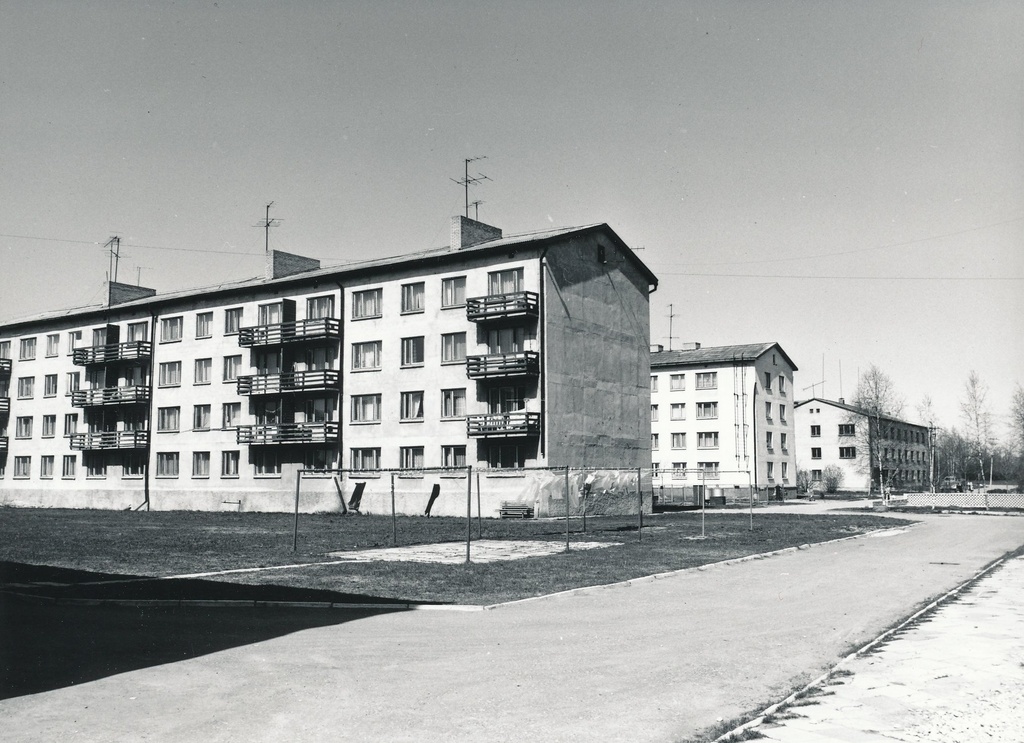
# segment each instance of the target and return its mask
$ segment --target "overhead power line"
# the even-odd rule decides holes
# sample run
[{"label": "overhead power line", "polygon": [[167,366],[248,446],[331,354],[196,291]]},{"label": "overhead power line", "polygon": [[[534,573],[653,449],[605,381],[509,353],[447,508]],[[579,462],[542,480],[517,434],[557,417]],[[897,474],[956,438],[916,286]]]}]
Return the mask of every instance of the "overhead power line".
[{"label": "overhead power line", "polygon": [[[120,247],[181,252],[192,252],[229,255],[236,255],[256,257],[263,257],[258,253],[197,248],[191,248],[134,244],[121,242]],[[0,237],[74,244],[81,244],[101,246],[105,246],[109,243],[99,243],[98,241],[76,240],[46,237],[0,233]]]},{"label": "overhead power line", "polygon": [[685,272],[660,272],[656,275],[662,276],[716,277],[723,278],[774,279],[831,280],[880,281],[923,281],[927,282],[942,281],[1024,281],[1024,277],[981,277],[959,276],[853,276],[791,275],[769,274],[740,274]]}]

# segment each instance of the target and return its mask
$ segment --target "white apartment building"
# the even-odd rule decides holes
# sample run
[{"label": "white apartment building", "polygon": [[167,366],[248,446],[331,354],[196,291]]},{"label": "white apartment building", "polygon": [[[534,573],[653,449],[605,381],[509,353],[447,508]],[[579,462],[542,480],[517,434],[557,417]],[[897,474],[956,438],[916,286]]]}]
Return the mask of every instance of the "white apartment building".
[{"label": "white apartment building", "polygon": [[775,342],[702,348],[698,343],[681,350],[652,352],[651,357],[651,448],[656,492],[686,491],[687,497],[705,487],[707,495],[746,500],[749,486],[761,491],[796,487],[796,459],[793,382],[796,366],[780,346]]},{"label": "white apartment building", "polygon": [[862,409],[841,400],[835,401],[816,397],[796,403],[796,420],[799,437],[798,450],[798,466],[809,473],[811,487],[816,490],[823,490],[822,475],[825,468],[834,464],[842,473],[842,481],[838,488],[840,492],[878,492],[882,486],[915,489],[923,489],[929,484],[929,432],[927,427],[887,416],[874,419]]},{"label": "white apartment building", "polygon": [[[647,417],[649,354],[648,297],[658,280],[606,224],[503,237],[499,229],[460,216],[454,219],[450,246],[337,268],[321,268],[317,261],[274,250],[263,278],[159,295],[148,289],[112,283],[106,304],[4,323],[0,332],[0,503],[25,506],[179,509],[291,510],[299,468],[381,469],[471,466],[491,470],[531,466],[641,467],[649,462]],[[340,506],[329,478],[304,499],[303,510],[332,510]]]}]

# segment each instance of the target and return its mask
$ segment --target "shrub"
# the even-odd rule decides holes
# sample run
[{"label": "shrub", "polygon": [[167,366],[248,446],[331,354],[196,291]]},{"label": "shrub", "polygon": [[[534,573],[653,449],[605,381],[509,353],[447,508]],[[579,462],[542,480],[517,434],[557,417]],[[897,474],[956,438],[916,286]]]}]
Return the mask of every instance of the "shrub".
[{"label": "shrub", "polygon": [[836,493],[839,488],[842,484],[844,479],[844,472],[838,465],[829,465],[822,471],[822,483],[826,493],[832,494]]}]

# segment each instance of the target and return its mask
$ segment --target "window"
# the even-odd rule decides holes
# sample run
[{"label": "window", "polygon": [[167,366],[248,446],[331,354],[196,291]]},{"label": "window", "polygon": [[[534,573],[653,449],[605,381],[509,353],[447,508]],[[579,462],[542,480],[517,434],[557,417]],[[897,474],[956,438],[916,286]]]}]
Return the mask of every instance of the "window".
[{"label": "window", "polygon": [[280,477],[281,473],[281,463],[279,454],[277,452],[265,451],[256,451],[253,455],[254,473],[256,477]]},{"label": "window", "polygon": [[42,455],[40,461],[40,479],[52,479],[54,474],[55,459],[53,455]]},{"label": "window", "polygon": [[717,388],[717,372],[698,372],[696,375],[696,389],[700,390],[715,389]]},{"label": "window", "polygon": [[487,338],[488,354],[508,354],[522,352],[525,348],[526,333],[523,327],[509,327],[492,329],[487,332]]},{"label": "window", "polygon": [[650,390],[653,394],[658,392],[658,378],[655,374],[650,377]]},{"label": "window", "polygon": [[787,433],[780,433],[780,446],[783,452],[786,452],[788,449],[788,437]]},{"label": "window", "polygon": [[422,469],[424,466],[424,447],[420,446],[412,447],[400,447],[400,466],[405,469]]},{"label": "window", "polygon": [[18,399],[30,399],[34,397],[34,387],[35,377],[22,377],[18,379]]},{"label": "window", "polygon": [[330,295],[325,296],[308,298],[306,304],[306,319],[313,320],[332,318],[334,314],[334,297]]},{"label": "window", "polygon": [[685,479],[686,477],[687,462],[672,462],[672,479]]},{"label": "window", "polygon": [[333,397],[326,398],[314,398],[305,401],[304,408],[305,422],[325,422],[335,420],[336,403]]},{"label": "window", "polygon": [[671,403],[670,416],[671,420],[676,421],[681,421],[686,419],[686,412],[685,403]]},{"label": "window", "polygon": [[158,408],[157,427],[158,432],[176,432],[179,430],[180,418],[180,407],[162,407]]},{"label": "window", "polygon": [[208,478],[210,473],[210,452],[204,451],[198,451],[193,453],[192,471],[192,477],[197,478]]},{"label": "window", "polygon": [[784,424],[787,422],[786,417],[787,410],[785,404],[779,404],[779,417],[780,423]]},{"label": "window", "polygon": [[159,386],[164,387],[180,386],[181,382],[181,361],[175,361],[173,362],[163,362],[159,364],[159,372],[158,379]]},{"label": "window", "polygon": [[772,421],[772,402],[765,402],[765,416],[767,421],[770,422]]},{"label": "window", "polygon": [[767,478],[770,482],[774,480],[774,462],[766,462],[767,472]]},{"label": "window", "polygon": [[380,470],[380,448],[353,448],[351,451],[351,469],[356,470]]},{"label": "window", "polygon": [[767,431],[765,434],[766,446],[769,451],[773,451],[773,432]]},{"label": "window", "polygon": [[814,482],[820,482],[822,479],[822,470],[816,469],[811,469],[811,480]]},{"label": "window", "polygon": [[651,422],[658,422],[659,418],[659,410],[658,405],[654,404],[651,407]]},{"label": "window", "polygon": [[424,415],[423,406],[423,391],[401,392],[400,419],[403,421],[423,420]]},{"label": "window", "polygon": [[822,449],[819,447],[811,447],[811,459],[821,459],[821,455]]},{"label": "window", "polygon": [[354,343],[352,347],[352,369],[356,370],[377,369],[381,369],[381,351],[382,345],[381,341],[371,341],[367,342]]},{"label": "window", "polygon": [[424,336],[416,336],[418,337],[403,338],[401,342],[401,363],[402,367],[417,366],[424,364]]},{"label": "window", "polygon": [[182,340],[183,332],[183,317],[178,317],[161,319],[161,343],[174,342]]},{"label": "window", "polygon": [[129,323],[127,327],[127,340],[130,342],[144,342],[148,340],[148,323],[144,322],[138,322],[136,323]]},{"label": "window", "polygon": [[855,435],[855,424],[838,424],[838,434],[841,436],[851,436]]},{"label": "window", "polygon": [[225,320],[224,331],[226,335],[236,334],[239,332],[243,316],[243,308],[233,308],[225,310]]},{"label": "window", "polygon": [[783,375],[778,375],[778,390],[780,394],[785,394],[786,390],[786,377]]},{"label": "window", "polygon": [[685,374],[672,374],[670,377],[670,391],[683,391],[686,389],[685,382]]},{"label": "window", "polygon": [[458,418],[464,418],[466,414],[466,388],[458,388],[456,389],[445,389],[441,390],[442,405],[441,417],[445,419]]},{"label": "window", "polygon": [[87,458],[83,453],[83,461],[85,465],[87,478],[98,479],[106,478],[107,474],[107,464],[102,453],[90,453]]},{"label": "window", "polygon": [[258,326],[276,325],[282,323],[283,309],[282,301],[258,306]]},{"label": "window", "polygon": [[242,361],[241,355],[233,355],[231,356],[225,356],[223,360],[223,381],[227,382],[237,380],[241,369]]},{"label": "window", "polygon": [[80,389],[81,377],[81,372],[68,372],[66,380],[67,384],[66,393],[69,395]]},{"label": "window", "polygon": [[107,345],[110,333],[107,327],[102,327],[93,329],[92,334],[92,347],[99,347]]},{"label": "window", "polygon": [[401,285],[401,312],[404,313],[424,312],[424,304],[425,286],[424,282],[417,282],[417,283]]},{"label": "window", "polygon": [[15,435],[16,439],[27,439],[32,437],[33,431],[33,417],[29,416],[21,416],[16,418]]},{"label": "window", "polygon": [[194,405],[193,420],[193,429],[197,431],[204,431],[210,429],[211,421],[211,405],[207,404],[202,404],[198,405]]},{"label": "window", "polygon": [[375,423],[380,422],[381,408],[381,394],[366,394],[364,395],[353,395],[351,402],[351,421],[358,423]]},{"label": "window", "polygon": [[140,478],[144,476],[146,464],[146,455],[138,452],[127,452],[122,461],[122,478]]},{"label": "window", "polygon": [[820,437],[821,433],[821,425],[810,425],[810,437]]},{"label": "window", "polygon": [[58,390],[58,374],[49,374],[44,376],[44,397],[56,397]]},{"label": "window", "polygon": [[19,360],[34,360],[36,357],[36,340],[35,336],[30,338],[25,338],[20,340],[20,345]]},{"label": "window", "polygon": [[487,460],[489,467],[497,469],[508,469],[521,468],[525,466],[525,453],[518,445],[512,444],[491,444],[487,450]]},{"label": "window", "polygon": [[852,459],[856,458],[856,447],[839,447],[839,455],[840,459]]},{"label": "window", "polygon": [[46,357],[56,357],[59,353],[59,346],[60,334],[51,334],[46,336]]},{"label": "window", "polygon": [[686,449],[686,433],[671,433],[671,447],[674,449]]},{"label": "window", "polygon": [[77,432],[78,418],[78,413],[73,413],[71,414],[65,414],[64,419],[64,436],[71,436]]},{"label": "window", "polygon": [[698,432],[698,448],[707,449],[717,449],[719,446],[719,436],[718,432]]},{"label": "window", "polygon": [[81,347],[82,335],[82,330],[68,331],[68,355],[71,356],[76,348]]},{"label": "window", "polygon": [[22,479],[29,478],[31,474],[31,458],[28,456],[16,456],[14,459],[14,467],[13,476],[17,479]]},{"label": "window", "polygon": [[442,466],[447,467],[466,467],[466,445],[451,445],[449,446],[442,446]]},{"label": "window", "polygon": [[325,471],[331,466],[330,451],[325,449],[314,449],[305,452],[303,459],[303,465],[304,469],[309,470]]},{"label": "window", "polygon": [[382,313],[382,288],[373,289],[353,292],[352,297],[352,320],[381,317]]},{"label": "window", "polygon": [[10,359],[11,346],[11,342],[9,341],[0,341],[0,359]]},{"label": "window", "polygon": [[717,419],[718,413],[717,402],[698,402],[696,405],[696,416],[698,420]]},{"label": "window", "polygon": [[222,404],[222,429],[228,429],[236,428],[239,425],[241,417],[241,403],[236,402]]},{"label": "window", "polygon": [[453,363],[464,362],[466,359],[466,338],[467,334],[464,332],[442,334],[442,363]]},{"label": "window", "polygon": [[764,372],[764,387],[766,392],[771,392],[772,388],[772,376],[771,372]]},{"label": "window", "polygon": [[448,278],[442,279],[442,308],[458,307],[466,304],[466,276]]},{"label": "window", "polygon": [[239,475],[239,451],[235,450],[231,451],[223,451],[221,458],[221,477],[228,478],[237,478]]},{"label": "window", "polygon": [[488,295],[496,295],[514,293],[523,291],[524,281],[524,272],[523,268],[512,269],[492,272],[488,273]]},{"label": "window", "polygon": [[56,434],[56,414],[50,415],[42,415],[42,427],[41,436],[44,438],[53,438]]},{"label": "window", "polygon": [[194,384],[201,385],[210,384],[212,373],[212,358],[195,359],[194,370]]},{"label": "window", "polygon": [[74,479],[76,475],[77,459],[76,455],[64,455],[62,463],[62,478],[67,479]]},{"label": "window", "polygon": [[156,476],[166,478],[177,478],[179,474],[179,454],[176,452],[159,452],[157,455],[157,469]]},{"label": "window", "polygon": [[659,439],[659,434],[655,433],[651,433],[651,446],[652,450],[657,450],[659,447],[660,437]]},{"label": "window", "polygon": [[201,312],[196,314],[196,326],[195,335],[197,339],[211,337],[212,333],[213,316],[213,312]]}]

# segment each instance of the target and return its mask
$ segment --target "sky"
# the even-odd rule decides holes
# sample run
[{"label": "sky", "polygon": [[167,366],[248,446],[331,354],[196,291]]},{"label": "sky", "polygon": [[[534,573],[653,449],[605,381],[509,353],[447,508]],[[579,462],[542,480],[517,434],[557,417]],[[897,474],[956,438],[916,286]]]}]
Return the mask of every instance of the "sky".
[{"label": "sky", "polygon": [[1003,424],[1015,385],[1024,383],[1024,3],[1015,0],[983,2],[748,2],[477,1],[473,2],[155,2],[0,0],[0,321],[101,301],[109,265],[108,238],[121,237],[118,280],[168,291],[257,276],[262,270],[266,205],[272,201],[269,247],[319,258],[326,266],[446,245],[450,218],[464,211],[464,158],[477,157],[469,173],[488,177],[470,190],[481,220],[512,233],[607,222],[660,278],[651,302],[652,343],[718,345],[777,341],[797,364],[796,395],[853,398],[858,373],[876,364],[906,399],[906,418],[929,396],[941,427],[959,426],[964,384],[973,369],[987,386],[990,411]]}]

